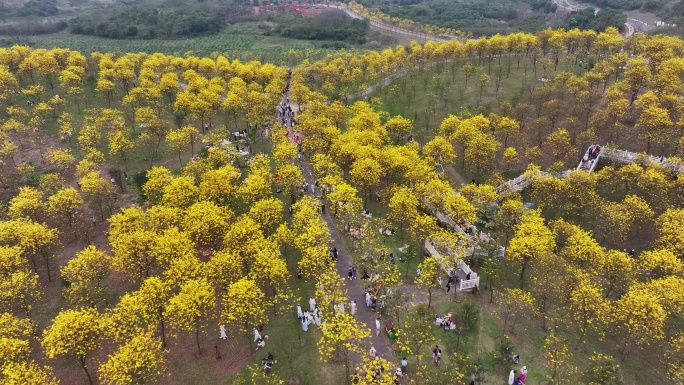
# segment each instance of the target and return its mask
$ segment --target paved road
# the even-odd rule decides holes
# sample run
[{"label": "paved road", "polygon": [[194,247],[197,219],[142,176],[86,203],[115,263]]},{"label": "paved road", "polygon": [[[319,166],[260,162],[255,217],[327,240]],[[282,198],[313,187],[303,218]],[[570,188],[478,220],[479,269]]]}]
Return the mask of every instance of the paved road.
[{"label": "paved road", "polygon": [[[637,19],[628,18],[625,24],[626,28],[625,36],[628,37],[632,35],[636,32],[645,31],[650,31],[653,27],[642,21]],[[587,8],[583,5],[577,5],[569,3],[568,0],[554,0],[554,3],[566,11],[571,12],[577,11]],[[594,6],[595,10],[595,14],[599,12],[600,8]]]},{"label": "paved road", "polygon": [[[376,22],[371,20],[370,23],[371,26],[376,28],[391,32],[395,34],[403,35],[415,39],[419,39],[427,41],[448,41],[451,39],[442,37],[431,35],[424,33],[407,30],[396,27],[388,24]],[[353,18],[358,19],[366,19],[366,18],[352,11],[347,8],[342,6],[332,5],[327,5],[327,7],[333,8],[344,11],[347,15]]]},{"label": "paved road", "polygon": [[[373,346],[381,357],[391,362],[395,361],[389,345],[388,338],[384,330],[384,322],[381,322],[382,328],[380,334],[376,336],[376,328],[375,321],[377,316],[371,309],[365,306],[364,293],[365,289],[362,286],[359,279],[353,280],[346,279],[349,266],[351,267],[350,254],[342,241],[342,237],[337,230],[330,215],[330,211],[328,209],[325,214],[321,214],[328,227],[333,242],[331,247],[336,247],[338,251],[338,260],[336,264],[336,269],[340,275],[344,278],[344,286],[348,293],[349,299],[357,301],[357,319],[366,327],[371,331],[371,345],[366,348]],[[315,186],[315,178],[313,177],[312,170],[304,155],[300,160],[303,175],[310,186]],[[291,107],[294,111],[298,111],[298,106],[286,101],[289,99],[289,93],[285,95],[282,101]],[[290,137],[294,138],[292,131],[291,121],[288,120],[286,125],[290,133]],[[353,360],[356,365],[360,362],[359,357],[355,357]],[[345,311],[349,311],[350,307],[349,302],[345,306]],[[320,192],[317,190],[309,193],[315,195]]]}]

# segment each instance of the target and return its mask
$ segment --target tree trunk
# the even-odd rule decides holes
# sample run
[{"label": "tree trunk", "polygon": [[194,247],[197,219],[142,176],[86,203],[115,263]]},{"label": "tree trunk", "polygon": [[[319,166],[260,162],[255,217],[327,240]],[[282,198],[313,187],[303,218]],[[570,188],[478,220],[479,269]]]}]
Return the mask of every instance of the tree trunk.
[{"label": "tree trunk", "polygon": [[89,372],[86,366],[85,359],[85,357],[79,357],[79,361],[87,376],[89,384],[92,385],[93,383],[93,381]]},{"label": "tree trunk", "polygon": [[490,302],[488,303],[492,304],[493,302],[494,286],[494,279],[492,279],[490,290]]},{"label": "tree trunk", "polygon": [[520,278],[520,288],[521,290],[524,289],[524,276],[527,266],[529,262],[529,257],[524,257],[523,262],[521,269]]},{"label": "tree trunk", "polygon": [[46,263],[46,266],[48,278],[49,282],[52,282],[51,277],[50,265],[49,260],[49,256],[46,254],[44,254],[44,259]]},{"label": "tree trunk", "polygon": [[199,321],[197,321],[196,324],[195,335],[196,333],[196,342],[198,349],[198,355],[202,356],[201,355],[200,336]]},{"label": "tree trunk", "polygon": [[[165,324],[163,319],[160,320],[160,325],[162,342],[162,346],[165,347],[166,347],[165,330]],[[160,315],[161,313],[161,308],[160,310]]]},{"label": "tree trunk", "polygon": [[37,273],[37,266],[33,255],[30,256],[30,257],[32,264],[34,272]]}]

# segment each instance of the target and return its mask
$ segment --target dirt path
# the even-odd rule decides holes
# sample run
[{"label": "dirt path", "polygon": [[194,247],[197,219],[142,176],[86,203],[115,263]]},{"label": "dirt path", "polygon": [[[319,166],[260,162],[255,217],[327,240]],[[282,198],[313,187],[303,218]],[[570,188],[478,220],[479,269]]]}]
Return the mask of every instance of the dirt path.
[{"label": "dirt path", "polygon": [[455,168],[453,165],[443,165],[444,169],[447,176],[448,176],[450,180],[454,182],[455,186],[454,187],[458,188],[469,183]]},{"label": "dirt path", "polygon": [[[371,331],[371,344],[377,351],[380,356],[391,362],[393,361],[393,355],[388,343],[388,339],[384,329],[384,322],[381,321],[381,330],[378,336],[376,332],[376,320],[378,315],[365,305],[364,294],[365,290],[361,284],[359,279],[351,280],[347,279],[348,273],[348,268],[352,265],[349,252],[346,248],[342,240],[342,236],[334,225],[334,222],[328,209],[325,214],[320,215],[325,221],[331,234],[332,246],[337,248],[339,256],[336,265],[336,269],[340,275],[344,278],[345,287],[351,300],[357,301],[357,319]],[[304,175],[307,181],[310,185],[314,185],[315,181],[308,163],[303,156],[301,164]]]}]

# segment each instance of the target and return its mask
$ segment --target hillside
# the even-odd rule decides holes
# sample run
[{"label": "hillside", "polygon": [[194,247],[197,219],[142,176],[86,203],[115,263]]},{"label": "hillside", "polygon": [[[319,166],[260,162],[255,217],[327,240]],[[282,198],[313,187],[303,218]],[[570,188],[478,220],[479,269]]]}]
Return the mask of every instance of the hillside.
[{"label": "hillside", "polygon": [[[231,49],[196,47],[210,54],[172,53],[182,40],[165,40],[169,53],[125,52],[141,46],[153,52],[157,40],[131,38],[107,52],[81,52],[65,48],[44,49],[15,45],[0,50],[0,383],[7,384],[350,384],[394,384],[503,383],[513,374],[526,384],[672,384],[684,382],[684,238],[684,65],[684,39],[661,35],[622,35],[616,30],[552,30],[447,40],[449,29],[402,21],[398,36],[416,29],[438,40],[377,49],[316,51],[308,45],[277,49],[276,33],[299,39],[324,39],[327,31],[309,37],[297,23],[336,32],[330,41],[359,41],[378,20],[351,20],[339,11],[310,17],[266,13],[248,26],[265,34],[221,30],[214,36],[234,36]],[[207,36],[196,36],[183,44],[206,42]]]}]

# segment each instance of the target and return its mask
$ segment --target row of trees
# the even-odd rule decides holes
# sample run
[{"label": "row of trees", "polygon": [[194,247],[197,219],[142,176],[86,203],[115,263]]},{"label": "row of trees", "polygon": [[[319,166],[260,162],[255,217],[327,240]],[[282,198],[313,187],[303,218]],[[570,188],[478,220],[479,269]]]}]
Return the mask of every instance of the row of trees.
[{"label": "row of trees", "polygon": [[[205,332],[222,324],[246,346],[253,326],[292,309],[294,295],[289,285],[288,248],[296,247],[303,256],[299,268],[315,280],[328,258],[329,235],[321,223],[311,224],[317,217],[318,204],[308,199],[297,203],[292,227],[285,223],[283,203],[271,195],[276,182],[293,196],[303,181],[300,169],[292,163],[297,154],[292,144],[276,147],[278,182],[268,156],[255,156],[243,172],[235,166],[243,164],[234,148],[221,143],[232,131],[222,126],[204,136],[203,157],[183,165],[183,159],[200,147],[200,130],[219,113],[236,130],[240,119],[249,119],[252,128],[270,120],[285,83],[286,69],[254,62],[247,64],[210,59],[213,74],[220,67],[226,76],[207,78],[199,74],[208,62],[197,59],[186,69],[186,59],[160,55],[93,55],[89,58],[68,50],[37,51],[16,47],[2,51],[3,144],[6,176],[22,176],[7,185],[20,186],[35,177],[36,187],[21,187],[8,206],[8,219],[1,222],[3,308],[3,336],[2,383],[58,383],[41,357],[69,356],[77,359],[91,383],[97,375],[102,383],[151,382],[164,380],[168,338],[192,336],[201,354]],[[119,194],[128,188],[121,173],[104,177],[108,162],[119,163],[132,174],[141,154],[152,162],[166,152],[178,156],[182,167],[177,174],[164,167],[153,167],[139,178],[146,207],[130,206],[117,211]],[[38,273],[44,265],[48,279],[54,281],[54,262],[60,263],[66,304],[57,314],[35,315],[35,309],[56,298],[45,298]],[[103,222],[108,222],[108,247],[86,246],[69,259],[61,245],[90,243]],[[27,162],[32,151],[39,148],[42,159],[35,167]],[[124,292],[109,285],[113,278],[127,282]],[[22,108],[17,102],[36,101]],[[94,356],[109,356],[96,362]],[[174,128],[173,113],[179,116]],[[92,101],[93,92],[102,97]]]},{"label": "row of trees", "polygon": [[[422,213],[420,209],[438,209],[459,224],[475,220],[473,204],[484,205],[499,202],[501,208],[494,218],[494,231],[510,241],[506,266],[518,269],[522,291],[509,289],[497,296],[504,333],[515,327],[517,316],[539,314],[542,326],[557,329],[547,341],[550,362],[570,362],[567,345],[580,346],[589,335],[608,335],[620,345],[618,353],[623,360],[636,349],[662,357],[669,377],[675,381],[682,375],[675,357],[680,350],[675,317],[680,289],[664,293],[660,289],[680,285],[682,264],[675,235],[679,200],[679,177],[674,180],[656,164],[646,167],[634,164],[615,170],[609,167],[594,175],[579,171],[564,179],[541,177],[532,183],[531,196],[542,208],[548,218],[593,218],[596,228],[605,232],[603,242],[610,238],[616,247],[625,247],[628,237],[643,228],[644,221],[655,221],[661,230],[652,250],[644,251],[635,261],[622,251],[606,249],[590,233],[573,223],[559,219],[548,224],[538,211],[525,211],[519,195],[508,193],[499,197],[491,185],[467,185],[458,194],[432,170],[435,163],[471,162],[485,170],[492,170],[500,143],[496,137],[506,140],[508,132],[520,130],[519,123],[508,117],[449,117],[442,122],[438,136],[424,145],[420,157],[415,142],[402,145],[403,139],[412,129],[411,122],[401,117],[383,117],[367,103],[357,102],[347,110],[339,103],[326,104],[324,97],[303,88],[307,109],[300,114],[298,128],[305,138],[303,148],[311,157],[316,175],[333,190],[327,197],[335,213],[347,222],[360,223],[357,214],[363,202],[358,200],[357,192],[367,199],[376,193],[389,205],[389,218],[402,230],[408,228],[416,240],[437,239],[459,257],[458,236],[435,228],[435,219]],[[483,271],[492,283],[504,273],[500,261],[487,258]],[[554,366],[552,375],[556,381],[570,375],[569,367]],[[436,275],[427,274],[419,283],[427,289],[436,284]],[[422,265],[425,272],[436,271],[437,263],[428,258]],[[565,339],[571,330],[578,337],[569,343]],[[448,256],[439,262],[449,265],[456,262]],[[623,199],[613,203],[616,191]],[[601,198],[604,188],[612,195]],[[658,348],[652,341],[665,341]],[[570,139],[552,141],[570,144]],[[611,366],[610,360],[602,360],[603,364]],[[614,218],[608,227],[604,221]],[[662,181],[664,188],[655,187]]]}]

